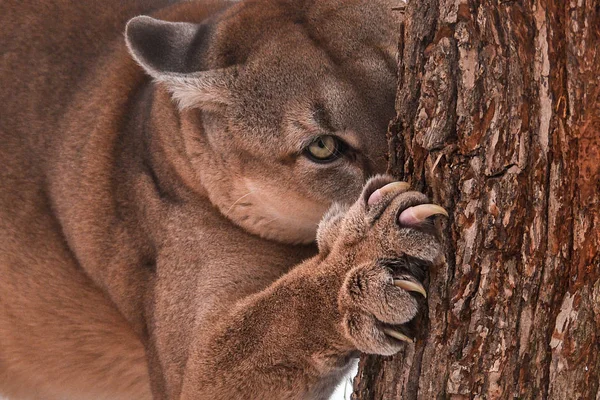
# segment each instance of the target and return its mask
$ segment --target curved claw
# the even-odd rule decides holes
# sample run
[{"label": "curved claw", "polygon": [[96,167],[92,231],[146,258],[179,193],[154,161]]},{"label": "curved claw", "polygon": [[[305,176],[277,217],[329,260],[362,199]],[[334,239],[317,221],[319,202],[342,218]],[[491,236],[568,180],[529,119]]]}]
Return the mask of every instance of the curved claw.
[{"label": "curved claw", "polygon": [[372,205],[380,201],[386,195],[390,193],[403,190],[407,190],[410,186],[407,182],[403,182],[397,181],[399,182],[393,182],[386,185],[374,191],[369,197],[367,204]]},{"label": "curved claw", "polygon": [[421,204],[421,205],[410,207],[405,210],[400,214],[399,218],[399,222],[404,225],[414,225],[418,224],[423,221],[430,216],[435,215],[443,215],[448,217],[448,213],[445,209],[438,205],[430,204]]},{"label": "curved claw", "polygon": [[383,331],[385,334],[399,340],[410,343],[414,343],[413,339],[410,338],[402,333],[396,331],[389,328],[384,328]]},{"label": "curved claw", "polygon": [[394,286],[400,287],[401,288],[407,291],[420,293],[422,295],[426,298],[427,298],[427,293],[424,287],[419,283],[418,283],[411,281],[399,279],[394,279],[393,282]]}]

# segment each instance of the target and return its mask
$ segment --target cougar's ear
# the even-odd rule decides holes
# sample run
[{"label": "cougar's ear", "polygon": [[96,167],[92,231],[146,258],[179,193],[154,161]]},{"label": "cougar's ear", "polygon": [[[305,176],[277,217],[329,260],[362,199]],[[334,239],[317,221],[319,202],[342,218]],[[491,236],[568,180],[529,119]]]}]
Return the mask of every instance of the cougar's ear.
[{"label": "cougar's ear", "polygon": [[178,22],[168,22],[159,20],[146,16],[139,16],[132,19],[127,23],[125,35],[128,49],[133,57],[154,80],[165,84],[181,108],[186,108],[194,106],[205,107],[211,107],[230,104],[232,97],[231,89],[236,72],[236,67],[217,69],[202,70],[202,59],[205,55],[211,32],[209,25]]}]

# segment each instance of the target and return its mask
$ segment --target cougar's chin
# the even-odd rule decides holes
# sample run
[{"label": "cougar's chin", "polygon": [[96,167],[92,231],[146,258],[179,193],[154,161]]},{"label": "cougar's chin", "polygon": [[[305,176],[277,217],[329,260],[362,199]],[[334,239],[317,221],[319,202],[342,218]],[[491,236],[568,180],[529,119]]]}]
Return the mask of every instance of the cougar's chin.
[{"label": "cougar's chin", "polygon": [[228,204],[224,204],[219,207],[224,215],[235,224],[252,233],[267,239],[283,243],[298,244],[307,244],[315,241],[318,224],[330,205],[324,204],[291,191],[278,189],[267,184],[246,180],[243,190],[239,190],[240,195],[231,199]]}]

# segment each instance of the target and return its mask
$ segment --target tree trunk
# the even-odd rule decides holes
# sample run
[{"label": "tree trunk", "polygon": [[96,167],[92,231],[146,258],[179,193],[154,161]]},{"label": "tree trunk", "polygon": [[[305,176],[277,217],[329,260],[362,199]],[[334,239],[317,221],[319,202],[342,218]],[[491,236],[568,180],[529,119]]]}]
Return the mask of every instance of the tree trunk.
[{"label": "tree trunk", "polygon": [[418,322],[420,327],[416,342],[394,357],[363,356],[352,399],[382,399],[487,398],[600,399],[600,3],[596,0],[410,0],[402,27],[396,119],[390,126],[390,172],[412,183],[450,211],[450,219],[439,222],[447,250],[445,263],[430,271],[428,306]]}]

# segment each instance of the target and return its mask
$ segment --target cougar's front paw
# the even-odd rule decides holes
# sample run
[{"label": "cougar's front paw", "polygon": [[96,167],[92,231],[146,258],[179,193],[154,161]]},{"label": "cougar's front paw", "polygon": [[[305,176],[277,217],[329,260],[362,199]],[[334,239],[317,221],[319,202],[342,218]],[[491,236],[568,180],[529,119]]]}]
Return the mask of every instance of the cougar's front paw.
[{"label": "cougar's front paw", "polygon": [[345,272],[338,298],[338,303],[343,316],[343,334],[362,352],[390,355],[400,350],[404,342],[411,341],[412,333],[408,323],[415,317],[419,308],[419,299],[427,296],[422,283],[426,269],[441,255],[441,246],[429,217],[438,214],[448,215],[441,207],[428,203],[426,196],[418,192],[410,191],[408,184],[401,182],[392,182],[390,177],[380,176],[368,182],[360,199],[336,222],[338,239],[331,245],[331,254],[340,258],[340,264],[345,266]]}]

